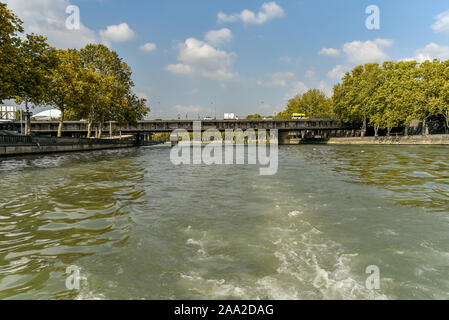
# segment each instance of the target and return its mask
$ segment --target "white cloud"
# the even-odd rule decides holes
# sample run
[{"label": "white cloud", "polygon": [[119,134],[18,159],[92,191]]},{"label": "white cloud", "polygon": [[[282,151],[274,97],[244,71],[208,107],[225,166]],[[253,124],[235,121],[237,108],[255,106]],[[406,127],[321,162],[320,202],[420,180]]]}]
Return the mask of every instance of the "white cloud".
[{"label": "white cloud", "polygon": [[319,89],[324,92],[327,96],[328,97],[332,97],[333,93],[333,87],[326,83],[327,82],[321,81],[320,81],[319,85]]},{"label": "white cloud", "polygon": [[330,71],[329,71],[327,75],[330,79],[337,80],[341,80],[345,74],[345,73],[351,69],[352,68],[346,65],[337,65],[335,68]]},{"label": "white cloud", "polygon": [[432,29],[436,32],[449,32],[449,10],[437,15],[435,18],[436,20],[432,26]]},{"label": "white cloud", "polygon": [[66,20],[68,16],[65,9],[71,4],[69,0],[6,0],[7,5],[24,23],[25,33],[34,33],[43,35],[47,37],[50,44],[59,48],[80,48],[90,43],[98,43],[98,38],[95,32],[85,26],[81,22],[79,30],[68,30],[66,27]]},{"label": "white cloud", "polygon": [[156,50],[157,49],[157,45],[153,43],[149,43],[151,42],[145,44],[140,47],[140,50],[146,52],[152,52]]},{"label": "white cloud", "polygon": [[231,30],[227,28],[222,28],[224,29],[216,30],[212,30],[206,33],[205,38],[206,41],[213,45],[221,45],[232,40],[233,36]]},{"label": "white cloud", "polygon": [[265,76],[271,79],[267,81],[258,80],[257,83],[259,86],[268,87],[286,87],[287,85],[287,81],[295,76],[295,74],[291,72],[280,72],[272,74],[267,75]]},{"label": "white cloud", "polygon": [[420,63],[421,63],[427,60],[439,59],[442,60],[448,60],[449,58],[449,46],[441,45],[431,42],[433,43],[429,43],[426,47],[416,50],[416,56],[412,58],[404,59],[405,61],[410,60],[415,60]]},{"label": "white cloud", "polygon": [[291,90],[284,96],[285,100],[288,100],[295,97],[295,96],[300,95],[308,91],[309,89],[305,83],[300,81],[294,81],[291,86]]},{"label": "white cloud", "polygon": [[222,12],[218,13],[218,22],[224,23],[227,22],[234,22],[240,20],[247,24],[262,24],[274,19],[284,17],[285,13],[283,9],[275,2],[269,2],[263,4],[259,12],[256,13],[247,9],[244,10],[240,13],[236,13],[229,15]]},{"label": "white cloud", "polygon": [[115,42],[119,43],[129,41],[134,39],[137,37],[135,32],[131,29],[127,23],[122,23],[118,25],[115,25],[107,26],[106,30],[100,30],[100,35],[102,39],[105,44],[110,44],[111,42]]},{"label": "white cloud", "polygon": [[340,53],[341,52],[337,49],[331,48],[324,48],[319,51],[319,55],[334,56],[338,56]]},{"label": "white cloud", "polygon": [[174,110],[180,113],[197,113],[203,111],[203,109],[201,106],[197,105],[177,105],[171,108]]},{"label": "white cloud", "polygon": [[375,62],[381,62],[389,59],[389,56],[385,53],[384,49],[393,45],[393,40],[387,39],[375,39],[377,40],[359,41],[354,41],[345,43],[342,50],[345,55],[346,61],[342,64],[336,65],[327,75],[329,79],[340,81],[346,72],[350,71],[356,65]]},{"label": "white cloud", "polygon": [[213,47],[209,44],[194,38],[189,38],[183,43],[179,45],[179,52],[178,59],[180,63],[167,66],[166,70],[176,74],[193,75],[199,76],[205,78],[223,81],[235,80],[239,75],[233,71],[234,58],[234,54],[219,50]]},{"label": "white cloud", "polygon": [[180,64],[175,64],[173,65],[168,65],[166,68],[166,70],[176,74],[188,74],[193,73],[193,72],[192,68],[188,65]]},{"label": "white cloud", "polygon": [[149,96],[145,93],[143,92],[139,92],[135,94],[139,97],[139,98],[144,99],[148,101],[149,100]]},{"label": "white cloud", "polygon": [[349,42],[344,44],[343,49],[344,52],[347,56],[349,62],[358,64],[372,62],[378,62],[383,61],[389,59],[389,56],[385,53],[383,49],[392,45],[394,41],[385,39],[377,39],[374,41],[369,40],[364,42],[358,41]]},{"label": "white cloud", "polygon": [[291,58],[287,56],[284,56],[280,58],[280,61],[287,63],[291,63],[292,61],[292,59]]}]

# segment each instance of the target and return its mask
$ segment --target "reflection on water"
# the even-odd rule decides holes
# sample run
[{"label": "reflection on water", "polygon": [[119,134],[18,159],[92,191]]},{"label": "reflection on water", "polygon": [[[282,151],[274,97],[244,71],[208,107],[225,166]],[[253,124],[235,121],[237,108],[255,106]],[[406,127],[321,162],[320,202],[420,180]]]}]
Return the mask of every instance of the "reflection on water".
[{"label": "reflection on water", "polygon": [[403,147],[391,146],[366,146],[358,148],[321,148],[306,156],[307,160],[317,162],[327,166],[331,165],[332,169],[347,176],[347,181],[355,183],[374,185],[390,191],[390,198],[401,204],[418,207],[424,207],[430,212],[449,212],[449,162],[447,156],[448,149],[444,146],[438,147],[414,146]]},{"label": "reflection on water", "polygon": [[[126,244],[134,224],[132,217],[128,216],[130,203],[138,203],[146,191],[135,182],[143,180],[145,170],[133,161],[132,155],[135,151],[89,153],[45,156],[36,158],[14,159],[2,161],[0,166],[2,195],[0,210],[0,299],[11,296],[41,298],[71,298],[72,294],[61,288],[60,283],[65,283],[64,274],[68,265],[75,264],[81,258],[100,252],[111,252]],[[59,290],[53,292],[46,287],[56,285]]]},{"label": "reflection on water", "polygon": [[[260,176],[257,166],[173,166],[169,160],[169,148],[160,147],[0,159],[0,298],[18,299],[206,299],[346,299],[449,298],[449,220],[447,147],[368,146],[293,146],[280,148],[279,173],[272,177]],[[69,290],[65,287],[67,266],[77,266],[84,278],[80,290]],[[381,289],[372,291],[365,287],[368,265],[377,265],[381,272]]]}]

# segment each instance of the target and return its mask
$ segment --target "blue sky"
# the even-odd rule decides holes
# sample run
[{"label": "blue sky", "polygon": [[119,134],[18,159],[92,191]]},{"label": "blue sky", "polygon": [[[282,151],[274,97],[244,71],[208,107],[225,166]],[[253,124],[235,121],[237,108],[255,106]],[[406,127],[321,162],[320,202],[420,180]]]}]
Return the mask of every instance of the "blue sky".
[{"label": "blue sky", "polygon": [[[149,118],[166,118],[208,116],[221,115],[225,112],[233,112],[243,116],[253,113],[272,115],[283,108],[289,98],[310,88],[319,88],[330,94],[333,86],[344,72],[361,63],[415,58],[421,61],[431,58],[449,59],[449,5],[448,1],[362,0],[275,0],[215,1],[205,0],[168,0],[164,1],[124,0],[5,0],[8,4],[24,21],[25,29],[46,35],[52,45],[59,47],[81,47],[90,42],[103,43],[119,53],[132,68],[137,94],[148,99],[153,111]],[[81,25],[79,30],[69,30],[65,27],[66,7],[74,4],[80,8]],[[370,4],[378,6],[380,14],[380,30],[369,30],[364,23],[369,16],[365,11]]]}]

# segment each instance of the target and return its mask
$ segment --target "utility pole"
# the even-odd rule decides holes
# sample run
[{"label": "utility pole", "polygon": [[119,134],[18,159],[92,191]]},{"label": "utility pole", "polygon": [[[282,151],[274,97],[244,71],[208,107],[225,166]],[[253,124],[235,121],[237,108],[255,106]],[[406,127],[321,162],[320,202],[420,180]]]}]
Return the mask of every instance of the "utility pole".
[{"label": "utility pole", "polygon": [[216,96],[214,96],[214,98],[212,102],[210,103],[212,104],[214,108],[215,120],[217,119],[217,115],[216,100]]}]

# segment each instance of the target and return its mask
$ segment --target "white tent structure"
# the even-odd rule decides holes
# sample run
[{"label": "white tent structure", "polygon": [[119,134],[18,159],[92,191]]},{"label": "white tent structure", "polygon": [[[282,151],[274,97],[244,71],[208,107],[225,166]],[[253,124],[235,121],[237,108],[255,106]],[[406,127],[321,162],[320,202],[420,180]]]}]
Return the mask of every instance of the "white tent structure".
[{"label": "white tent structure", "polygon": [[50,109],[52,110],[48,110],[44,111],[32,116],[36,121],[48,121],[58,119],[61,117],[61,111],[57,109]]}]

